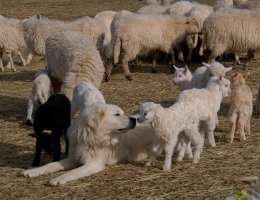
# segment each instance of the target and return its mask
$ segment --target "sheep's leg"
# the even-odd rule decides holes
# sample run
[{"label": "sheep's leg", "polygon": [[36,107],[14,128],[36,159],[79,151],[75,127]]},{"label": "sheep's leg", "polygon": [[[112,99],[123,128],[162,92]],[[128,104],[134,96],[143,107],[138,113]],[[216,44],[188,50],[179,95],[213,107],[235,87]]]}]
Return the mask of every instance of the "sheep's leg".
[{"label": "sheep's leg", "polygon": [[184,62],[184,58],[182,50],[178,50],[178,59],[180,62]]},{"label": "sheep's leg", "polygon": [[42,145],[42,141],[38,138],[36,138],[36,150],[32,165],[32,166],[36,167],[39,166],[40,161],[41,157]]},{"label": "sheep's leg", "polygon": [[15,73],[16,69],[14,65],[12,57],[12,53],[10,52],[8,53],[7,54],[7,55],[9,59],[11,66],[11,70],[12,68]]},{"label": "sheep's leg", "polygon": [[172,64],[175,65],[176,61],[175,63],[175,59],[174,50],[172,48],[169,53],[171,54]]},{"label": "sheep's leg", "polygon": [[114,66],[113,65],[111,61],[107,61],[105,65],[106,67],[105,77],[105,81],[108,82],[110,78],[111,72]]},{"label": "sheep's leg", "polygon": [[229,136],[228,134],[229,142],[232,143],[233,143],[235,133],[236,129],[237,115],[235,112],[230,118],[229,121]]},{"label": "sheep's leg", "polygon": [[188,47],[188,54],[187,65],[190,66],[191,64],[191,59],[193,48],[194,47],[190,47],[189,49]]},{"label": "sheep's leg", "polygon": [[27,111],[27,115],[26,122],[28,125],[32,125],[33,124],[32,119],[32,115],[34,104],[33,100],[30,98],[28,102]]},{"label": "sheep's leg", "polygon": [[240,139],[241,141],[246,140],[245,130],[245,126],[246,122],[245,118],[242,113],[241,115],[240,113],[238,121],[238,128],[240,135]]},{"label": "sheep's leg", "polygon": [[133,80],[132,76],[131,75],[131,71],[130,73],[128,65],[129,59],[127,55],[124,55],[123,58],[122,63],[124,72],[126,76],[126,77],[129,81]]},{"label": "sheep's leg", "polygon": [[51,185],[55,185],[64,184],[70,181],[77,180],[77,179],[89,176],[93,174],[101,171],[105,169],[105,165],[103,163],[99,162],[95,161],[97,162],[92,161],[78,168],[72,170],[54,179],[50,182]]},{"label": "sheep's leg", "polygon": [[29,54],[26,61],[26,65],[29,65],[31,63],[33,56],[32,52],[29,52]]},{"label": "sheep's leg", "polygon": [[152,53],[153,58],[152,69],[152,73],[158,73],[158,71],[156,69],[156,65],[157,53],[158,52],[154,51]]},{"label": "sheep's leg", "polygon": [[26,62],[22,55],[23,54],[19,51],[17,51],[17,53],[22,61],[24,67],[25,65],[26,67]]},{"label": "sheep's leg", "polygon": [[256,99],[256,103],[255,108],[256,106],[256,114],[260,113],[260,83],[259,81],[258,90],[258,94]]},{"label": "sheep's leg", "polygon": [[53,152],[52,151],[53,155],[53,161],[59,161],[60,159],[61,148],[60,143],[60,139],[59,135],[62,135],[58,133],[54,133],[56,134],[58,134],[54,136],[53,147],[52,146]]},{"label": "sheep's leg", "polygon": [[32,169],[26,170],[22,172],[22,176],[23,175],[27,177],[36,177],[41,175],[48,174],[60,171],[74,168],[78,166],[78,163],[77,163],[73,160],[71,158],[67,158],[60,161],[56,162],[54,162],[50,163],[43,166]]},{"label": "sheep's leg", "polygon": [[235,56],[235,60],[237,65],[240,65],[241,63],[239,56],[235,53],[234,56]]},{"label": "sheep's leg", "polygon": [[4,69],[4,68],[2,60],[3,52],[0,51],[0,69],[3,73]]},{"label": "sheep's leg", "polygon": [[165,159],[164,163],[163,170],[166,171],[171,169],[172,159],[173,152],[178,140],[178,137],[174,132],[171,137],[173,137],[168,141],[167,142],[165,146]]}]

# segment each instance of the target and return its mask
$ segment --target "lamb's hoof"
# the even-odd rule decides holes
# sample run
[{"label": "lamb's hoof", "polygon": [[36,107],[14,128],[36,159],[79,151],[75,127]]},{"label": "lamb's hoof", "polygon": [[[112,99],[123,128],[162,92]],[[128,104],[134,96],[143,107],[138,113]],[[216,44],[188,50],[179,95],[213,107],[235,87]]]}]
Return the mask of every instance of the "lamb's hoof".
[{"label": "lamb's hoof", "polygon": [[32,126],[33,124],[32,120],[31,119],[27,119],[26,122],[26,124]]},{"label": "lamb's hoof", "polygon": [[214,148],[216,147],[216,144],[214,143],[209,145]]},{"label": "lamb's hoof", "polygon": [[182,162],[183,160],[183,158],[177,158],[177,162]]},{"label": "lamb's hoof", "polygon": [[163,169],[163,171],[167,171],[166,172],[171,170],[171,167],[169,166],[165,166],[164,164]]},{"label": "lamb's hoof", "polygon": [[132,81],[133,79],[131,75],[127,75],[126,78],[127,80]]},{"label": "lamb's hoof", "polygon": [[158,73],[157,69],[153,68],[152,69],[152,73]]}]

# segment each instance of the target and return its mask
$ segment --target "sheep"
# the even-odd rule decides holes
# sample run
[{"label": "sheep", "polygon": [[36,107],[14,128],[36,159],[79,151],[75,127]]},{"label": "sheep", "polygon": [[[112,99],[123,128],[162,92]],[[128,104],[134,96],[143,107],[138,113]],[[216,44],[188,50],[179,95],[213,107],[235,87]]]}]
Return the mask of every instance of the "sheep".
[{"label": "sheep", "polygon": [[12,54],[17,53],[22,61],[24,67],[25,65],[26,67],[26,63],[20,51],[21,50],[26,48],[26,45],[24,39],[24,35],[22,27],[22,25],[27,20],[20,20],[11,18],[7,18],[2,16],[0,18],[0,70],[4,72],[4,68],[2,60],[2,56],[5,54],[7,55],[9,59],[9,64],[6,66],[11,66],[9,67],[15,71],[16,71],[15,65],[14,65],[12,57]]},{"label": "sheep", "polygon": [[27,46],[31,56],[27,60],[27,65],[31,62],[33,54],[45,56],[45,41],[48,36],[52,33],[56,31],[63,30],[72,30],[78,32],[92,40],[99,50],[102,51],[102,47],[105,31],[104,25],[100,20],[87,17],[83,17],[72,21],[68,21],[52,20],[45,17],[31,17],[23,24],[25,40]]},{"label": "sheep", "polygon": [[[53,82],[57,82],[61,84],[61,92],[65,94],[71,101],[72,97],[72,93],[74,88],[79,82],[84,81],[88,81],[92,83],[95,87],[99,88],[103,79],[104,69],[103,63],[100,55],[94,43],[76,32],[71,31],[58,31],[51,34],[46,40],[46,57],[47,69],[52,81]],[[54,91],[59,91],[59,88]]]},{"label": "sheep", "polygon": [[216,11],[223,8],[233,8],[233,0],[217,0],[215,3],[214,7],[214,11]]},{"label": "sheep", "polygon": [[[153,50],[160,50],[167,53],[173,53],[172,48],[178,46],[184,41],[187,34],[195,34],[199,32],[198,24],[193,20],[189,18],[174,18],[167,16],[155,15],[149,16],[140,15],[142,16],[132,15],[123,22],[125,23],[121,23],[117,26],[113,40],[114,64],[118,63],[120,54],[121,51],[122,57],[123,69],[128,80],[133,80],[130,72],[128,66],[128,62],[134,59],[139,53],[143,51]],[[155,63],[153,63],[153,69],[155,69]]]},{"label": "sheep", "polygon": [[[218,11],[209,16],[205,21],[203,27],[203,36],[204,34],[203,46],[206,58],[208,63],[211,63],[216,57],[221,55],[226,52],[232,52],[237,53],[251,50],[252,51],[259,49],[260,45],[260,38],[258,33],[260,30],[260,13],[251,10],[235,9],[231,8]],[[236,27],[240,27],[239,29]]]},{"label": "sheep", "polygon": [[259,81],[258,92],[258,93],[256,101],[256,107],[255,105],[256,109],[256,112],[257,114],[260,113],[260,83]]},{"label": "sheep", "polygon": [[[188,103],[192,104],[198,114],[198,117],[200,121],[200,125],[199,130],[204,139],[207,134],[209,142],[212,147],[216,147],[214,136],[214,130],[218,122],[217,112],[219,111],[222,99],[230,95],[231,91],[230,90],[230,81],[221,76],[219,77],[211,77],[205,89],[192,89],[183,91],[178,97],[177,102]],[[188,144],[189,140],[183,140],[184,144],[186,141],[186,145],[181,145],[181,149],[177,160],[180,161],[182,160],[186,149],[185,149]]]},{"label": "sheep", "polygon": [[94,103],[98,102],[102,103],[106,103],[104,98],[102,94],[92,83],[83,81],[76,85],[76,86],[73,91],[73,97],[71,103],[71,119],[73,119],[77,112],[80,111],[81,111],[87,107],[92,105]]},{"label": "sheep", "polygon": [[50,79],[46,70],[39,70],[34,76],[35,78],[33,82],[31,93],[28,103],[27,110],[26,124],[31,125],[33,124],[32,120],[32,116],[33,108],[35,103],[38,102],[39,105],[41,105],[45,103],[51,95],[53,91],[52,90],[51,80]]},{"label": "sheep", "polygon": [[233,143],[235,131],[237,129],[240,135],[240,140],[246,140],[246,135],[250,135],[250,123],[251,117],[253,110],[252,93],[250,89],[245,83],[245,79],[242,74],[235,74],[230,77],[231,83],[231,87],[232,91],[231,96],[230,107],[228,112],[229,122],[229,133],[228,137],[230,143]]},{"label": "sheep", "polygon": [[185,68],[179,68],[174,65],[173,66],[175,70],[173,77],[173,83],[177,85],[178,85],[180,91],[182,91],[188,88],[189,85],[192,78],[192,75],[190,71],[186,65]]},{"label": "sheep", "polygon": [[185,1],[179,1],[167,7],[166,13],[173,16],[183,16],[187,15],[190,10],[194,7],[198,5],[199,4],[195,2]]},{"label": "sheep", "polygon": [[198,130],[199,123],[198,114],[191,104],[181,103],[183,102],[178,102],[168,108],[163,108],[160,104],[156,104],[152,102],[147,102],[141,105],[140,112],[140,116],[137,121],[141,123],[151,124],[156,134],[162,141],[162,143],[157,145],[163,145],[165,152],[165,159],[163,167],[163,170],[170,170],[171,168],[173,151],[177,143],[179,134],[183,131],[185,135],[191,139],[195,146],[195,150],[193,160],[194,164],[198,163],[202,149],[203,145],[203,140]]},{"label": "sheep", "polygon": [[175,0],[146,0],[146,4],[149,5],[158,4],[165,5],[169,5],[177,1]]},{"label": "sheep", "polygon": [[208,64],[203,62],[202,61],[203,67],[201,67],[197,68],[193,75],[189,85],[188,88],[190,89],[195,88],[202,89],[200,88],[205,88],[208,82],[211,77],[217,77],[221,76],[225,77],[225,74],[231,70],[233,68],[231,67],[225,68],[222,64],[218,62],[213,62],[212,64]]},{"label": "sheep", "polygon": [[161,5],[157,5],[151,4],[153,5],[149,5],[142,7],[139,9],[137,11],[138,14],[144,14],[148,15],[155,14],[164,14],[166,12],[167,8],[167,7]]},{"label": "sheep", "polygon": [[67,97],[61,94],[57,94],[51,96],[45,103],[36,110],[33,127],[35,132],[36,138],[36,149],[35,154],[32,165],[34,166],[39,166],[42,147],[48,154],[53,154],[53,161],[60,161],[60,151],[61,153],[60,140],[61,136],[64,135],[66,139],[66,154],[68,154],[68,141],[66,137],[66,132],[70,125],[70,111],[71,107],[70,102]]}]

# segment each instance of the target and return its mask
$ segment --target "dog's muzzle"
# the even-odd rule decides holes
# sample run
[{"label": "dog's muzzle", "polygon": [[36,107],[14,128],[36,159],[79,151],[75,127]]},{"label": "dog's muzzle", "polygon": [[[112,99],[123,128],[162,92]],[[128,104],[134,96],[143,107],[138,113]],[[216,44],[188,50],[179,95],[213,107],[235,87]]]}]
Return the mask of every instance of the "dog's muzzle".
[{"label": "dog's muzzle", "polygon": [[122,131],[135,128],[136,126],[136,118],[130,117],[129,117],[129,121],[128,125],[124,128],[120,129],[118,129],[118,131]]}]

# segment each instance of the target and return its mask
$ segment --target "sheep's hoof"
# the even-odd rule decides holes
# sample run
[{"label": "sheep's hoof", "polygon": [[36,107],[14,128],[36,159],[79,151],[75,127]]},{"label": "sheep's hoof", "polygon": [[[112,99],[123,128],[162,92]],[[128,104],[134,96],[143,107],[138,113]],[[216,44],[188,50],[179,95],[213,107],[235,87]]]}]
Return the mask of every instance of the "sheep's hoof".
[{"label": "sheep's hoof", "polygon": [[127,75],[126,78],[127,80],[132,81],[133,79],[131,75]]},{"label": "sheep's hoof", "polygon": [[157,69],[156,68],[152,68],[152,73],[158,73]]},{"label": "sheep's hoof", "polygon": [[26,120],[26,124],[32,126],[33,124],[32,120],[28,119]]},{"label": "sheep's hoof", "polygon": [[108,75],[105,76],[105,81],[108,82],[109,82],[110,78],[110,76]]}]

